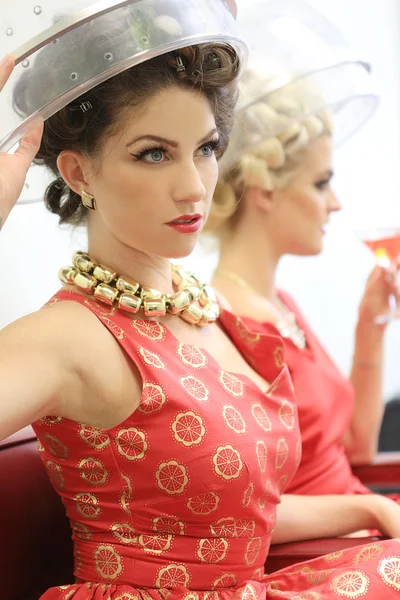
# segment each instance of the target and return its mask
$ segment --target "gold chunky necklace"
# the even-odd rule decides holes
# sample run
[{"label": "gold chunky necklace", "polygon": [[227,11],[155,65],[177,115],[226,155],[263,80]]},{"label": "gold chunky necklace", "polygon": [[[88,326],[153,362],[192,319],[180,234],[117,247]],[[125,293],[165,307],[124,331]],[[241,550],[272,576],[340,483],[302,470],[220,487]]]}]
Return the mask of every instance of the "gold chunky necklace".
[{"label": "gold chunky necklace", "polygon": [[176,292],[172,294],[163,294],[155,289],[143,287],[138,283],[126,277],[118,275],[115,271],[103,265],[96,264],[87,253],[79,251],[73,254],[73,266],[67,266],[60,269],[59,276],[62,283],[68,285],[73,285],[86,294],[93,295],[95,299],[109,306],[115,306],[120,310],[128,314],[133,315],[143,310],[145,317],[156,317],[165,316],[167,312],[173,315],[177,315],[191,325],[203,326],[214,323],[219,318],[219,308],[214,290],[209,286],[200,282],[195,276],[177,265],[172,264],[172,279]]},{"label": "gold chunky necklace", "polygon": [[[279,305],[279,308],[275,307],[278,312],[279,310],[279,317],[274,324],[283,338],[290,338],[297,347],[302,350],[306,347],[307,343],[305,333],[299,326],[297,323],[295,314],[287,308],[280,298],[276,295],[276,300]],[[215,273],[216,274],[222,277],[230,279],[243,289],[245,289],[258,296],[261,295],[256,290],[241,277],[235,273],[231,271],[223,269],[217,269]],[[275,305],[266,298],[264,299],[274,306]]]}]

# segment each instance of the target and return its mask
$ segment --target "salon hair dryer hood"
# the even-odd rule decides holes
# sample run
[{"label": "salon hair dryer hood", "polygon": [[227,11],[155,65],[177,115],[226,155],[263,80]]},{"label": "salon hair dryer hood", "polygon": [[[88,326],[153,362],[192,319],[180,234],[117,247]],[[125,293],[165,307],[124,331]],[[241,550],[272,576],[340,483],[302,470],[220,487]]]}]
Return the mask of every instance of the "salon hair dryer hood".
[{"label": "salon hair dryer hood", "polygon": [[[239,36],[235,20],[224,0],[102,0],[98,3],[91,0],[3,0],[0,21],[0,56],[10,53],[16,58],[16,68],[0,96],[0,151],[9,151],[38,120],[46,120],[72,101],[102,82],[135,65],[160,55],[189,45],[209,42],[230,43],[236,50],[244,63],[247,55],[246,46]],[[21,201],[36,201],[25,188]],[[42,172],[41,168],[33,167],[33,171]]]},{"label": "salon hair dryer hood", "polygon": [[[238,12],[238,29],[249,48],[249,62],[241,84],[241,93],[238,106],[238,116],[251,105],[266,99],[274,107],[276,97],[284,91],[287,98],[285,114],[296,122],[327,109],[332,114],[334,141],[340,143],[347,139],[368,121],[377,107],[379,100],[370,71],[370,65],[354,53],[343,38],[339,30],[322,14],[302,0],[249,0]],[[252,88],[246,73],[257,72],[257,83]],[[273,137],[281,132],[277,121],[270,132]],[[291,104],[290,98],[292,93],[297,95],[297,103]]]}]

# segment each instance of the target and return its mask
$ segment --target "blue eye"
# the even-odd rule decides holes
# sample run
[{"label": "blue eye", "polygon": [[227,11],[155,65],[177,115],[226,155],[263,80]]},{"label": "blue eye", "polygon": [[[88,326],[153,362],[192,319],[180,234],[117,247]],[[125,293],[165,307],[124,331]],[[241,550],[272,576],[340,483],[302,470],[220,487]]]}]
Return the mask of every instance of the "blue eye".
[{"label": "blue eye", "polygon": [[146,156],[151,158],[153,162],[161,162],[163,159],[163,151],[159,149],[155,149],[149,152],[148,152]]},{"label": "blue eye", "polygon": [[216,140],[212,140],[203,145],[203,146],[199,149],[203,157],[210,157],[214,155],[216,151],[220,148],[220,143],[218,139]]},{"label": "blue eye", "polygon": [[204,156],[208,156],[212,155],[214,151],[210,144],[207,144],[202,147],[202,148],[204,155]]},{"label": "blue eye", "polygon": [[164,162],[165,156],[168,150],[162,147],[154,147],[145,149],[139,153],[131,155],[135,160],[150,164],[155,164]]}]

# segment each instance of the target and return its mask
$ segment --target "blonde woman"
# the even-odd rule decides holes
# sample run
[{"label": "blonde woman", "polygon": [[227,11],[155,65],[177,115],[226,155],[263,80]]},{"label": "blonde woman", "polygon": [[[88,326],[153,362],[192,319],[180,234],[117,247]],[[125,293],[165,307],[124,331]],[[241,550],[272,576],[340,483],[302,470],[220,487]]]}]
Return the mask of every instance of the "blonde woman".
[{"label": "blonde woman", "polygon": [[[228,149],[221,163],[221,171],[207,228],[217,236],[220,243],[220,260],[214,276],[213,284],[227,300],[233,312],[256,323],[257,330],[265,332],[278,331],[283,337],[285,356],[295,388],[302,440],[302,457],[299,468],[289,487],[290,493],[313,494],[365,494],[370,492],[352,473],[351,465],[371,461],[375,454],[383,409],[382,390],[383,346],[386,326],[376,324],[374,318],[388,309],[388,294],[397,293],[383,268],[376,267],[369,278],[359,308],[352,370],[348,379],[341,374],[310,327],[293,299],[287,292],[276,288],[275,277],[280,260],[284,255],[311,256],[322,252],[326,226],[332,214],[340,209],[341,205],[331,186],[333,174],[332,145],[332,114],[328,111],[320,111],[293,125],[292,115],[307,111],[307,101],[315,103],[315,88],[301,79],[297,84],[260,100],[238,116]],[[256,86],[265,85],[255,72],[248,71],[243,79],[243,89],[262,96]]]}]

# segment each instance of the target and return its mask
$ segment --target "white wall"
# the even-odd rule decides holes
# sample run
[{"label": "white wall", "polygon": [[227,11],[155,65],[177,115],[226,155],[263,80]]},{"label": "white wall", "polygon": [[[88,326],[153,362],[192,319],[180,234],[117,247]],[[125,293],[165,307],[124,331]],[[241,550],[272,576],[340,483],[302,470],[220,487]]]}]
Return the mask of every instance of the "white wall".
[{"label": "white wall", "polygon": [[[280,269],[279,284],[291,291],[298,300],[315,329],[344,371],[348,371],[352,350],[352,334],[355,322],[358,300],[373,260],[353,235],[354,230],[373,224],[400,223],[400,185],[398,178],[400,151],[400,57],[398,37],[400,22],[398,0],[309,0],[339,26],[348,40],[358,47],[372,63],[377,83],[382,95],[381,105],[373,120],[355,137],[337,151],[335,187],[344,206],[343,212],[334,217],[322,256],[312,259],[286,259]],[[82,235],[59,229],[55,217],[47,213],[41,204],[16,207],[0,235],[0,266],[1,278],[0,327],[25,314],[40,307],[58,287],[57,272],[59,267],[69,263],[72,249],[83,247]],[[400,376],[396,358],[400,355],[400,321],[392,324],[387,336],[387,360],[385,376],[385,392],[388,396],[400,390]],[[206,279],[215,263],[215,257],[196,252],[190,262]],[[238,0],[239,6],[252,0]]]}]

